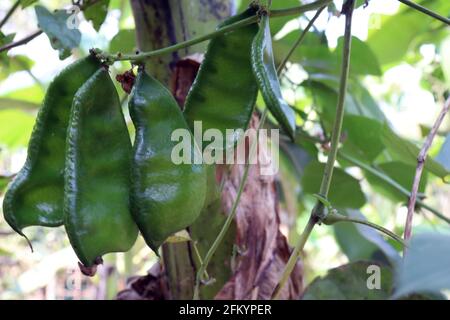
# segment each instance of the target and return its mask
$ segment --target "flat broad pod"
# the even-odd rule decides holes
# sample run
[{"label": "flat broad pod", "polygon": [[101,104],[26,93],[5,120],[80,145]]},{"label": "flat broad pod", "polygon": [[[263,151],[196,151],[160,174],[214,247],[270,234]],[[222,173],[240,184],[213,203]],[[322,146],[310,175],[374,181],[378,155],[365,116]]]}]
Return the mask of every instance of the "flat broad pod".
[{"label": "flat broad pod", "polygon": [[64,172],[66,135],[73,98],[78,89],[101,67],[100,62],[91,55],[68,66],[53,80],[48,89],[42,106],[37,116],[36,122],[29,142],[27,158],[25,164],[8,188],[3,203],[3,210],[5,219],[12,228],[21,235],[24,236],[22,229],[29,226],[38,226],[55,227],[63,224]]},{"label": "flat broad pod", "polygon": [[[201,121],[202,133],[209,129],[219,130],[225,141],[226,137],[226,129],[241,130],[240,134],[230,135],[228,144],[223,144],[224,148],[233,148],[247,128],[254,108],[258,90],[252,70],[250,55],[252,42],[258,31],[258,26],[254,23],[243,27],[238,30],[221,35],[211,40],[207,48],[205,56],[195,80],[187,96],[184,110],[184,114],[189,126],[194,131],[194,121]],[[256,14],[256,8],[249,8],[241,14],[231,17],[218,26],[218,29],[252,16]]]},{"label": "flat broad pod", "polygon": [[67,140],[65,170],[64,224],[72,247],[83,265],[87,268],[95,267],[101,260],[101,255],[112,252],[121,252],[129,250],[136,240],[138,232],[130,211],[130,171],[132,148],[130,139],[117,92],[107,70],[101,68],[78,90],[74,98],[67,134]]},{"label": "flat broad pod", "polygon": [[272,40],[270,31],[269,18],[266,13],[262,13],[260,20],[260,25],[259,30],[253,41],[252,45],[251,54],[253,71],[264,101],[271,113],[288,135],[294,140],[295,128],[295,112],[284,100],[282,96],[279,82],[275,66],[272,48]]},{"label": "flat broad pod", "polygon": [[[187,227],[193,223],[199,215],[205,202],[207,172],[205,166],[201,164],[194,164],[194,158],[202,157],[180,109],[172,94],[159,82],[147,74],[140,67],[130,98],[129,104],[130,114],[136,130],[136,134],[133,153],[132,176],[132,198],[134,218],[147,244],[155,251],[165,240],[168,236]],[[176,164],[171,155],[175,150],[176,142],[172,141],[172,135],[178,128],[180,133],[187,135],[190,162]]]}]

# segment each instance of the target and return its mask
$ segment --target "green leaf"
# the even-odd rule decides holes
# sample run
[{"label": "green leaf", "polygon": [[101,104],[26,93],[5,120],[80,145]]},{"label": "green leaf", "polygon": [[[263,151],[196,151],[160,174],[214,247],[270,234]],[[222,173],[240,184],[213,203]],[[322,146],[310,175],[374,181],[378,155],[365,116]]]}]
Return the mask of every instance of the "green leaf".
[{"label": "green leaf", "polygon": [[450,235],[446,234],[429,233],[425,233],[414,236],[409,245],[407,253],[401,263],[396,266],[395,279],[395,291],[393,297],[396,298],[402,297],[413,292],[438,292],[444,289],[450,289]]},{"label": "green leaf", "polygon": [[[308,73],[315,73],[335,70],[338,66],[336,59],[333,56],[328,47],[326,37],[322,34],[314,32],[308,32],[305,37],[301,45],[294,51],[289,60],[290,62],[299,63]],[[301,33],[301,30],[294,30],[289,33],[280,39],[273,41],[273,47],[274,55],[278,63],[286,56]]]},{"label": "green leaf", "polygon": [[[323,277],[317,277],[306,289],[303,298],[305,300],[373,300],[388,299],[392,288],[392,282],[393,278],[391,269],[385,266],[381,266],[374,262],[363,262],[362,261],[348,264],[329,270],[327,274]],[[368,289],[368,278],[374,273],[369,268],[374,265],[380,272],[380,289]]]},{"label": "green leaf", "polygon": [[344,130],[347,139],[344,144],[344,149],[345,151],[350,148],[353,152],[350,153],[357,158],[362,158],[367,161],[372,162],[385,148],[381,138],[381,133],[383,127],[381,123],[375,120],[361,116],[353,115],[347,115],[344,119]]},{"label": "green leaf", "polygon": [[27,145],[29,137],[30,137],[34,123],[35,118],[27,113],[22,111],[14,110],[0,110],[0,145],[4,145],[11,148],[23,147]]},{"label": "green leaf", "polygon": [[39,0],[20,0],[21,7],[24,9],[27,7],[28,7],[37,2]]},{"label": "green leaf", "polygon": [[444,142],[440,150],[438,155],[436,156],[435,160],[443,166],[446,170],[450,171],[450,135],[449,133],[446,137]]},{"label": "green leaf", "polygon": [[[340,168],[334,168],[333,174],[332,185],[329,194],[328,199],[335,208],[360,208],[365,204],[366,198],[361,189],[359,181]],[[305,167],[304,174],[301,180],[302,187],[305,193],[314,194],[319,192],[320,186],[325,165],[316,161],[312,161]]]},{"label": "green leaf", "polygon": [[[0,47],[4,46],[12,42],[15,36],[15,34],[16,33],[7,35],[3,34],[0,30]],[[9,62],[9,56],[7,55],[7,51],[4,51],[0,53],[0,62],[2,65],[3,66],[8,66]],[[4,73],[1,71],[0,69],[0,73]]]},{"label": "green leaf", "polygon": [[[301,85],[307,89],[308,89],[315,103],[319,108],[324,120],[328,122],[327,130],[333,125],[338,96],[338,81],[337,77],[328,74],[310,74],[310,78],[306,80]],[[364,116],[381,122],[385,122],[385,116],[376,103],[365,88],[358,84],[351,82],[346,97],[345,102],[345,110],[346,114],[350,114]]]},{"label": "green leaf", "polygon": [[[395,159],[406,163],[415,166],[417,165],[417,158],[419,154],[420,149],[411,142],[407,140],[400,137],[391,130],[388,124],[385,124],[382,131],[382,139],[385,145],[389,152]],[[443,166],[428,156],[425,162],[425,169],[428,171],[441,178],[445,181],[450,172],[446,170]]]},{"label": "green leaf", "polygon": [[11,74],[20,71],[26,70],[30,70],[34,64],[34,61],[27,57],[28,56],[21,55],[17,55],[15,56],[8,56],[4,64],[3,63],[3,68],[0,69],[0,80],[5,79]]},{"label": "green leaf", "polygon": [[[381,76],[382,72],[376,56],[368,45],[357,37],[352,37],[351,59],[350,70],[350,74],[355,75],[372,75]],[[342,61],[343,48],[344,44],[344,38],[340,37],[338,40],[338,44],[335,51],[337,61]],[[335,70],[338,72],[340,70]]]},{"label": "green leaf", "polygon": [[[109,4],[110,0],[102,0],[98,1],[94,0],[91,0],[84,3],[89,6],[83,12],[84,16],[88,21],[92,21],[94,29],[98,31],[105,20],[106,16],[107,16]],[[88,5],[92,2],[94,2],[94,4],[92,5]]]},{"label": "green leaf", "polygon": [[[398,161],[391,161],[393,162],[388,162],[377,165],[377,169],[395,181],[407,190],[411,189],[413,183],[415,172],[415,166]],[[379,193],[396,203],[403,203],[408,200],[404,193],[399,191],[388,183],[376,176],[366,171],[363,171],[366,178],[370,185]],[[427,175],[423,174],[419,186],[419,192],[424,194],[427,182]]]},{"label": "green leaf", "polygon": [[[389,262],[391,265],[400,259],[398,252],[374,229],[364,225],[349,223],[339,223],[334,225],[333,225],[335,237],[342,250],[351,262],[362,260],[369,260],[384,263]],[[350,217],[362,220],[366,220],[365,216],[358,210],[339,210],[340,213]]]},{"label": "green leaf", "polygon": [[[383,16],[382,21],[381,28],[371,30],[377,30],[369,34],[368,43],[374,52],[381,64],[391,64],[400,61],[407,53],[407,52],[421,44],[420,38],[425,32],[430,31],[436,26],[440,26],[443,24],[434,20],[434,19],[406,6],[402,6],[400,12],[392,16]],[[450,1],[422,1],[419,3],[425,4],[428,9],[440,12],[447,17],[450,9]]]},{"label": "green leaf", "polygon": [[113,37],[110,43],[109,47],[109,51],[113,53],[121,52],[122,53],[131,53],[135,51],[136,47],[135,31],[131,29],[122,29]]},{"label": "green leaf", "polygon": [[68,29],[67,22],[70,15],[66,12],[62,10],[58,10],[53,13],[49,12],[45,7],[40,6],[36,6],[35,10],[37,17],[39,26],[47,35],[53,48],[59,50],[59,56],[61,61],[71,55],[71,49],[78,47],[81,40],[81,32],[77,29]]}]

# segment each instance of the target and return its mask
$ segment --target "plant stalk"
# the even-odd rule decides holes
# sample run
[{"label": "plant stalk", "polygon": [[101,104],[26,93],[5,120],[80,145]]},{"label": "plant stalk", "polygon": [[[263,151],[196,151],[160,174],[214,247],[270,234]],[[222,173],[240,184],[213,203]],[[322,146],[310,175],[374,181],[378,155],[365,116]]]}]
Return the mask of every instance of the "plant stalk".
[{"label": "plant stalk", "polygon": [[[324,171],[320,188],[319,194],[325,198],[327,198],[331,183],[334,166],[338,150],[344,115],[344,104],[347,87],[350,63],[351,43],[351,32],[352,18],[354,6],[354,0],[347,0],[342,7],[346,17],[345,24],[344,43],[342,63],[340,77],[340,84],[338,100],[334,125],[331,140],[331,148]],[[278,299],[281,291],[295,266],[299,254],[303,248],[310,234],[316,223],[320,221],[323,217],[324,206],[319,200],[313,209],[309,220],[304,232],[296,245],[286,265],[279,283],[276,287],[272,295],[272,299]]]},{"label": "plant stalk", "polygon": [[[159,49],[147,52],[143,52],[135,54],[124,54],[120,53],[114,54],[103,52],[97,49],[96,52],[98,57],[110,63],[117,61],[129,60],[135,62],[140,62],[147,58],[166,54],[209,40],[227,33],[257,22],[259,17],[255,15],[224,27],[220,29],[202,36],[178,43],[174,45]],[[309,4],[287,9],[272,10],[270,13],[270,17],[279,17],[300,14],[320,8],[332,2],[332,0],[319,0]]]}]

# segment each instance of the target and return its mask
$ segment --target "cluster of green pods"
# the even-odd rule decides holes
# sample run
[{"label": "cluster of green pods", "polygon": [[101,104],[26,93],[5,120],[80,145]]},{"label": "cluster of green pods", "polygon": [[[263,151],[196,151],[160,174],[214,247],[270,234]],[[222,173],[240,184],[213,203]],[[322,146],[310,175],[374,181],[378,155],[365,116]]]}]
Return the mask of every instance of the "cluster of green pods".
[{"label": "cluster of green pods", "polygon": [[[16,232],[24,236],[23,229],[30,226],[54,227],[64,225],[71,244],[85,270],[96,267],[105,253],[128,251],[140,232],[148,245],[155,251],[171,235],[186,228],[194,222],[203,208],[217,196],[214,167],[196,163],[173,163],[172,154],[175,143],[170,137],[176,129],[193,130],[195,121],[201,121],[203,130],[216,129],[225,134],[226,129],[246,129],[251,118],[259,88],[267,106],[281,126],[290,136],[294,136],[295,120],[293,112],[282,98],[271,50],[271,40],[268,17],[252,7],[241,14],[224,21],[218,29],[254,15],[260,15],[259,27],[254,23],[210,40],[205,57],[182,111],[169,91],[140,67],[129,100],[130,115],[136,130],[134,145],[132,143],[122,111],[119,97],[108,71],[97,58],[91,55],[68,66],[51,83],[40,111],[29,143],[26,163],[9,186],[4,198],[3,209],[5,219]],[[191,158],[201,157],[203,149],[190,133]],[[241,137],[235,136],[224,148],[233,147]]]}]

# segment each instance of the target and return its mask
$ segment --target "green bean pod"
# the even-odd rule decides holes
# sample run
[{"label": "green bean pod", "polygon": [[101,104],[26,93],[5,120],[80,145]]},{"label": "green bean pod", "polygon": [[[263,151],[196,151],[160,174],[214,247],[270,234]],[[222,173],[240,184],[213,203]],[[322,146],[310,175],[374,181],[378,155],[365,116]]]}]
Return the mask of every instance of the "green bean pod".
[{"label": "green bean pod", "polygon": [[[155,251],[168,236],[187,227],[194,222],[201,212],[205,200],[206,188],[206,168],[201,164],[193,164],[194,159],[200,156],[200,151],[195,143],[180,109],[172,95],[164,86],[140,69],[129,102],[130,114],[136,130],[132,171],[132,196],[134,207],[134,218],[147,244]],[[172,156],[175,147],[178,143],[172,140],[172,135],[177,129],[184,134],[187,139],[190,160],[183,163],[176,164]]]},{"label": "green bean pod", "polygon": [[136,240],[138,232],[130,211],[130,171],[132,148],[130,139],[117,92],[107,70],[102,68],[98,71],[79,89],[74,98],[68,129],[67,138],[65,177],[64,224],[71,244],[78,257],[85,267],[93,267],[102,255],[111,252],[120,252],[129,250]]},{"label": "green bean pod", "polygon": [[[252,71],[250,55],[252,41],[258,31],[257,24],[250,24],[236,31],[227,33],[210,40],[205,56],[195,80],[187,96],[184,110],[184,114],[190,128],[194,130],[194,121],[202,121],[202,132],[210,129],[219,129],[225,141],[226,129],[246,129],[253,111],[258,89]],[[218,28],[231,24],[256,14],[255,9],[250,8],[241,14],[230,18],[220,24]],[[231,135],[227,145],[223,144],[224,148],[233,147],[243,134]]]},{"label": "green bean pod", "polygon": [[68,66],[53,80],[48,89],[42,106],[37,116],[36,122],[29,142],[27,158],[25,164],[10,185],[3,202],[3,210],[5,219],[14,230],[24,236],[22,229],[29,226],[37,225],[51,227],[63,225],[64,171],[66,134],[73,98],[76,92],[100,67],[100,62],[93,57],[89,56]]},{"label": "green bean pod", "polygon": [[261,16],[259,30],[252,44],[251,54],[253,71],[263,98],[266,105],[274,117],[290,137],[294,140],[295,126],[295,113],[284,100],[282,96],[280,86],[274,61],[269,21],[267,14]]}]

